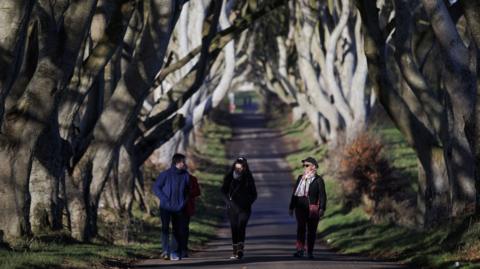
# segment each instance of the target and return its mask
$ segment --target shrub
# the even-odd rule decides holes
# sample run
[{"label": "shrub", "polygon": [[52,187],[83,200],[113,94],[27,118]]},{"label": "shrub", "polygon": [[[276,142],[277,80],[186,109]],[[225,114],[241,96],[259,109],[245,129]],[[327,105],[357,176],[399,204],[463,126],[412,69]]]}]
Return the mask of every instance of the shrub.
[{"label": "shrub", "polygon": [[398,222],[402,218],[404,214],[409,213],[409,219],[413,219],[414,210],[411,207],[413,199],[404,193],[409,189],[408,180],[404,177],[391,165],[389,160],[382,154],[383,144],[379,138],[369,133],[365,132],[360,134],[349,143],[346,144],[341,152],[337,176],[342,186],[344,203],[349,207],[362,205],[365,211],[371,218],[375,222],[380,222],[385,220]]}]

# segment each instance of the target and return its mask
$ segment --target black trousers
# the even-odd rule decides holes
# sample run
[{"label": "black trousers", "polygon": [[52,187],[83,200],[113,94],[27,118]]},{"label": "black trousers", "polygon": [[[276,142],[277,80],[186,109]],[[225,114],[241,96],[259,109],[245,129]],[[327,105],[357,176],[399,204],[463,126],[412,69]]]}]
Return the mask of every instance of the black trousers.
[{"label": "black trousers", "polygon": [[246,210],[239,207],[233,203],[229,203],[227,206],[227,214],[230,222],[232,238],[232,243],[237,244],[241,242],[245,242],[246,227],[251,214],[251,210]]},{"label": "black trousers", "polygon": [[191,217],[185,214],[184,217],[183,234],[183,238],[184,242],[181,244],[182,252],[183,253],[187,253],[188,251],[188,244],[190,232],[189,226]]},{"label": "black trousers", "polygon": [[297,222],[297,237],[296,246],[297,250],[301,250],[305,249],[305,241],[307,241],[307,253],[313,253],[314,246],[315,242],[317,229],[319,221],[319,218],[309,218],[309,203],[307,197],[298,197],[296,202],[295,213],[296,218]]},{"label": "black trousers", "polygon": [[[172,252],[176,252],[179,254],[186,248],[185,244],[186,242],[184,230],[185,230],[186,215],[182,211],[178,212],[174,212],[161,208],[160,209],[160,214],[162,225],[162,248],[164,252],[168,253]],[[172,225],[172,231],[174,239],[175,239],[176,245],[170,242],[170,222]]]}]

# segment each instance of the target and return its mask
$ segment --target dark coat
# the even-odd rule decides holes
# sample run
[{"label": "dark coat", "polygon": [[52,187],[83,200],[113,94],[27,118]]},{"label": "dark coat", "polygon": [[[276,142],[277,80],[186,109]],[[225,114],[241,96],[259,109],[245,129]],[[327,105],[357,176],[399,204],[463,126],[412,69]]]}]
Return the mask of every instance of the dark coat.
[{"label": "dark coat", "polygon": [[200,185],[199,187],[198,181],[196,177],[192,175],[190,175],[189,182],[188,186],[189,192],[188,198],[185,207],[185,213],[189,216],[193,216],[195,213],[195,198],[201,195]]},{"label": "dark coat", "polygon": [[[327,200],[324,181],[322,177],[318,175],[316,175],[314,180],[310,183],[309,188],[308,195],[310,204],[315,204],[318,202],[319,206],[319,210],[325,212]],[[297,179],[293,190],[289,207],[290,210],[293,210],[296,206],[295,192],[301,180],[302,176],[300,175]]]},{"label": "dark coat", "polygon": [[240,179],[233,179],[233,173],[229,172],[224,178],[223,183],[221,190],[223,197],[228,206],[230,203],[234,203],[238,207],[244,210],[251,210],[251,206],[257,197],[257,193],[255,184],[253,176],[249,173],[246,173],[241,176]]},{"label": "dark coat", "polygon": [[167,210],[175,212],[181,211],[184,208],[188,195],[189,173],[185,170],[178,170],[175,166],[171,166],[170,168],[160,174],[157,178],[154,184],[153,189],[154,193],[160,200],[160,207]]}]

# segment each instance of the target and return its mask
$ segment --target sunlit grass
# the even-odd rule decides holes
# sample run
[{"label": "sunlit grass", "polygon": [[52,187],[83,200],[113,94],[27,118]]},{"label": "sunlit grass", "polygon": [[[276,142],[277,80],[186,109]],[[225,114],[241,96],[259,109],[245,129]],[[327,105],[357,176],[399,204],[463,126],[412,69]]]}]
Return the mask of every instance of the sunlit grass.
[{"label": "sunlit grass", "polygon": [[416,155],[413,149],[409,147],[399,130],[392,126],[378,126],[373,128],[372,132],[378,132],[385,144],[384,154],[392,163],[396,168],[401,170],[407,176],[416,179],[418,172],[418,165]]}]

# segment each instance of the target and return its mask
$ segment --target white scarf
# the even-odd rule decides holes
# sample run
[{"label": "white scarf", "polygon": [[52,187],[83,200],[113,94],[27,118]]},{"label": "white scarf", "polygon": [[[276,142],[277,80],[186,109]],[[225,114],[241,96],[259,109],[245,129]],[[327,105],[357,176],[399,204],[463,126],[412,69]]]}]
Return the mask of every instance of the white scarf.
[{"label": "white scarf", "polygon": [[315,172],[311,172],[309,173],[305,173],[302,177],[298,186],[295,192],[295,196],[301,197],[306,196],[308,195],[309,187],[309,186],[311,183],[315,178],[316,173]]}]

